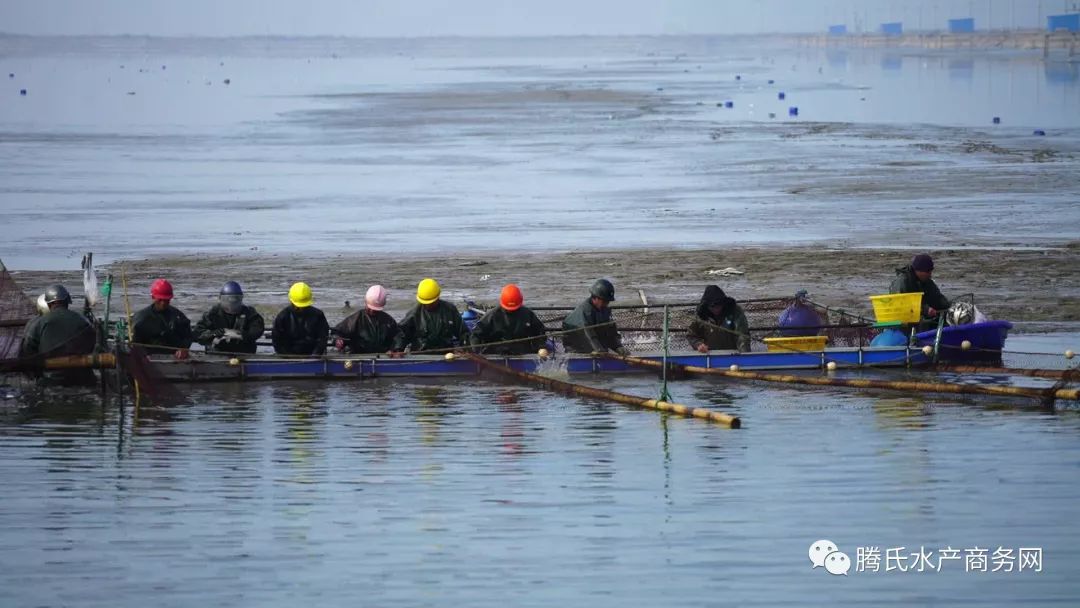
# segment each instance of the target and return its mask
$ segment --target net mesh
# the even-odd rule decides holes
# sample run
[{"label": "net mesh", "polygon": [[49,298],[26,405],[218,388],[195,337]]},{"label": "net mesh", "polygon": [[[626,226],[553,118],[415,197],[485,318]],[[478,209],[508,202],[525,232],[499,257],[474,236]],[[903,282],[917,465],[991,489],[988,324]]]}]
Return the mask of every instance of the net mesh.
[{"label": "net mesh", "polygon": [[[612,306],[612,315],[624,343],[629,349],[642,351],[663,349],[662,334],[664,322],[664,305],[652,305]],[[875,333],[867,324],[867,320],[844,311],[811,304],[821,316],[825,326],[816,331],[816,335],[827,336],[827,347],[847,347],[868,346]],[[738,302],[747,317],[750,329],[752,351],[765,351],[766,347],[762,339],[781,336],[778,326],[780,314],[795,302],[794,297],[750,300]],[[697,302],[687,303],[667,304],[669,316],[669,348],[674,351],[691,350],[686,331],[696,314]],[[532,309],[544,323],[549,332],[559,332],[564,318],[573,310],[569,307],[541,307]]]},{"label": "net mesh", "polygon": [[26,323],[36,316],[36,310],[34,304],[28,299],[0,261],[0,359],[8,359],[17,357]]}]

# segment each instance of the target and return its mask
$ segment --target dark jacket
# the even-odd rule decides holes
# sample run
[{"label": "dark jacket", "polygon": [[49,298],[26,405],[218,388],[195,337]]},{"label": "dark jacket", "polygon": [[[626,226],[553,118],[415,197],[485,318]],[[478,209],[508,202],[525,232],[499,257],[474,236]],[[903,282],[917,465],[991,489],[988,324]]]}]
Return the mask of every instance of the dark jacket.
[{"label": "dark jacket", "polygon": [[[563,334],[563,344],[566,351],[584,353],[616,350],[622,347],[621,338],[612,317],[610,308],[596,309],[591,302],[591,298],[587,298],[572,311],[564,320],[562,324],[562,330],[571,332]],[[601,327],[591,327],[600,324],[608,324]]]},{"label": "dark jacket", "polygon": [[432,310],[418,304],[409,311],[399,325],[400,332],[395,338],[395,350],[401,351],[408,347],[415,351],[455,348],[467,344],[468,331],[456,307],[442,300],[438,300],[437,306]]},{"label": "dark jacket", "polygon": [[471,342],[476,345],[513,340],[521,341],[484,347],[479,352],[508,355],[536,354],[545,345],[545,327],[533,311],[523,306],[512,312],[505,310],[501,306],[487,312],[476,324],[472,331]]},{"label": "dark jacket", "polygon": [[[202,316],[201,320],[196,325],[194,331],[196,341],[205,346],[208,352],[251,354],[256,352],[257,340],[262,337],[265,330],[265,323],[261,316],[254,308],[244,305],[239,314],[234,315],[226,313],[220,304],[216,304]],[[225,329],[234,329],[239,331],[243,337],[240,341],[220,341]]]},{"label": "dark jacket", "polygon": [[190,347],[194,339],[190,321],[181,311],[171,306],[167,307],[163,312],[157,312],[152,305],[137,312],[134,316],[132,324],[134,339],[134,343],[151,346],[147,350],[158,353],[170,353],[178,349],[186,349]]},{"label": "dark jacket", "polygon": [[[53,308],[49,313],[32,320],[26,327],[20,349],[20,357],[52,357],[93,354],[96,344],[96,333],[93,327],[84,316],[63,307]],[[89,385],[97,381],[91,369],[74,369],[49,371],[39,375],[50,382],[65,385]]]},{"label": "dark jacket", "polygon": [[289,305],[276,316],[272,331],[272,341],[275,353],[291,355],[322,355],[326,353],[329,330],[328,323],[323,312],[314,306],[300,307]]},{"label": "dark jacket", "polygon": [[692,348],[696,348],[702,343],[706,344],[709,350],[736,350],[748,353],[751,349],[747,316],[733,298],[724,297],[724,305],[719,317],[713,317],[704,296],[696,310],[696,315],[688,327],[688,340]]},{"label": "dark jacket", "polygon": [[369,311],[365,308],[347,317],[332,329],[332,333],[345,341],[347,351],[351,353],[385,353],[393,349],[395,338],[399,332],[398,324],[388,313],[381,311]]},{"label": "dark jacket", "polygon": [[929,317],[928,308],[932,307],[943,312],[949,308],[950,304],[949,300],[943,296],[935,282],[931,279],[924,282],[919,280],[912,268],[908,266],[896,269],[896,276],[890,285],[889,292],[891,294],[920,292],[924,294],[922,300],[922,317]]}]

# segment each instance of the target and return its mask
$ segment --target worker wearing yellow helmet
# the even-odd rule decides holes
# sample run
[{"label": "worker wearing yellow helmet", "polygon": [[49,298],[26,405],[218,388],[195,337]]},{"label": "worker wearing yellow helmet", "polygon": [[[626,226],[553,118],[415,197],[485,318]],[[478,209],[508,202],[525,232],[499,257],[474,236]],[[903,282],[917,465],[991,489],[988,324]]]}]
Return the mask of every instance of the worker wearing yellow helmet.
[{"label": "worker wearing yellow helmet", "polygon": [[296,282],[290,289],[288,294],[290,305],[283,309],[275,319],[272,331],[272,341],[276,353],[292,355],[322,355],[326,352],[329,333],[329,326],[324,313],[313,305],[314,300],[311,288],[306,283]]},{"label": "worker wearing yellow helmet", "polygon": [[442,289],[434,279],[425,278],[418,284],[416,297],[417,303],[406,315],[399,325],[400,332],[396,336],[394,350],[400,352],[406,349],[413,351],[426,351],[440,349],[451,349],[463,346],[467,343],[468,331],[457,308],[444,300],[440,299]]}]

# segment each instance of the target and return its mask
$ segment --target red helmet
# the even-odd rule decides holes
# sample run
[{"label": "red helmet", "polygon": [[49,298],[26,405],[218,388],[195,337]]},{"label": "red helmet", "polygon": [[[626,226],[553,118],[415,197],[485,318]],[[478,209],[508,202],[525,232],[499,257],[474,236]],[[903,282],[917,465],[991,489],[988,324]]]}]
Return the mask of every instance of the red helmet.
[{"label": "red helmet", "polygon": [[163,300],[168,301],[173,299],[173,289],[171,284],[165,279],[157,279],[151,284],[150,294],[153,300]]},{"label": "red helmet", "polygon": [[508,284],[502,289],[500,297],[500,306],[504,309],[511,312],[518,310],[523,305],[523,295],[520,289],[514,284]]}]

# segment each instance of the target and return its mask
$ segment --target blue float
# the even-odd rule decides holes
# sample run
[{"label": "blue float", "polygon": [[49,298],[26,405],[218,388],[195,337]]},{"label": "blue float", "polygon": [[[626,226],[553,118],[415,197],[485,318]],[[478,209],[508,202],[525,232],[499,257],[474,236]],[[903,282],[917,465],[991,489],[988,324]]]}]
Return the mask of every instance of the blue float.
[{"label": "blue float", "polygon": [[725,107],[726,108],[730,109],[734,107],[734,105],[733,101],[727,101],[723,103]]},{"label": "blue float", "polygon": [[786,99],[786,95],[784,91],[783,93],[782,91],[778,93],[778,99],[780,100],[784,100]]},{"label": "blue float", "polygon": [[20,95],[22,96],[26,96],[27,94],[27,90],[25,89],[21,89],[20,91]]},{"label": "blue float", "polygon": [[1040,129],[1034,130],[1033,135],[1036,136],[1045,136],[1046,134],[1047,133],[1043,130]]},{"label": "blue float", "polygon": [[992,119],[993,124],[998,125],[996,124],[1001,124],[1001,118],[999,117],[993,117],[993,121]]},{"label": "blue float", "polygon": [[797,117],[799,114],[799,109],[797,106],[793,106],[788,108],[789,116]]}]

